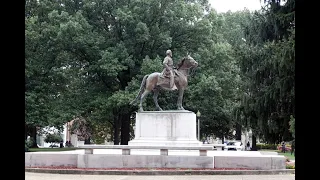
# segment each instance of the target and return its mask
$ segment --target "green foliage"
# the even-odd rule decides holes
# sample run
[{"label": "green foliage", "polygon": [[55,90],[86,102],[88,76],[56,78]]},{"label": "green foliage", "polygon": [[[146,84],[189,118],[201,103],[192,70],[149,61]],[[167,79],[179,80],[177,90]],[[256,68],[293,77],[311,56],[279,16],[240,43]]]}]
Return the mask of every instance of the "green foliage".
[{"label": "green foliage", "polygon": [[29,149],[31,147],[33,142],[32,141],[30,138],[29,140],[25,140],[25,144]]},{"label": "green foliage", "polygon": [[[104,144],[106,140],[109,140],[110,142],[110,135],[112,131],[112,125],[111,127],[108,121],[104,121],[102,122],[94,122],[94,124],[92,130],[93,131],[92,134],[91,138],[95,144]],[[111,140],[112,142],[112,139]]]},{"label": "green foliage", "polygon": [[[245,128],[250,128],[269,142],[277,141],[275,137],[289,137],[290,133],[294,135],[294,131],[288,132],[290,115],[295,116],[294,68],[295,58],[294,9],[295,0],[290,0],[283,6],[279,6],[278,1],[267,1],[273,5],[262,11],[252,13],[247,10],[235,12],[219,13],[209,8],[207,0],[197,1],[186,1],[182,0],[170,1],[163,0],[135,1],[98,0],[88,1],[61,1],[45,0],[41,1],[27,0],[25,6],[25,59],[26,63],[25,98],[26,105],[25,122],[28,127],[37,127],[54,126],[61,129],[63,124],[73,119],[83,119],[74,124],[73,132],[83,139],[91,138],[98,143],[103,142],[105,138],[113,138],[116,144],[120,133],[123,145],[133,133],[131,116],[138,108],[129,104],[138,93],[142,78],[147,74],[162,71],[162,62],[167,49],[173,50],[173,60],[175,64],[189,52],[199,64],[194,76],[188,77],[189,86],[184,95],[184,107],[189,110],[201,112],[201,132],[203,137],[211,135],[231,137],[236,123],[240,123]],[[177,92],[161,91],[159,97],[159,104],[164,109],[176,109]],[[146,100],[147,110],[153,110],[154,106],[153,100],[150,95]]]},{"label": "green foliage", "polygon": [[242,123],[253,129],[254,133],[260,135],[269,143],[277,143],[283,140],[292,140],[289,130],[289,125],[290,115],[295,115],[295,93],[294,89],[295,85],[294,81],[295,77],[295,47],[294,16],[294,8],[292,5],[294,1],[287,1],[283,7],[276,1],[268,1],[272,5],[260,12],[256,12],[250,16],[248,23],[244,25],[244,30],[246,43],[236,47],[236,53],[239,58],[239,63],[241,70],[241,75],[244,82],[242,88],[245,94],[242,96],[239,108]]},{"label": "green foliage", "polygon": [[291,129],[289,129],[294,139],[295,137],[295,119],[291,114],[290,119],[290,123],[289,121],[290,128]]},{"label": "green foliage", "polygon": [[286,164],[286,169],[295,169],[295,164]]},{"label": "green foliage", "polygon": [[27,144],[25,144],[25,152],[28,152],[29,150],[29,146],[28,148]]},{"label": "green foliage", "polygon": [[257,144],[256,147],[257,145],[257,150],[264,149],[277,150],[277,145],[275,144]]},{"label": "green foliage", "polygon": [[31,146],[32,148],[33,142],[30,138],[29,140],[25,140],[25,152],[28,152],[30,148]]},{"label": "green foliage", "polygon": [[233,138],[232,132],[234,128],[234,122],[232,113],[233,107],[236,102],[237,89],[240,81],[239,76],[239,69],[233,56],[232,55],[233,52],[232,47],[229,43],[226,42],[222,43],[214,43],[207,49],[200,49],[194,57],[198,57],[200,66],[197,70],[197,74],[194,79],[192,77],[190,84],[189,91],[186,92],[190,94],[185,99],[187,106],[191,107],[196,107],[195,111],[199,110],[202,114],[201,119],[201,128],[204,136],[215,135],[221,138],[223,136]]},{"label": "green foliage", "polygon": [[60,143],[62,140],[62,138],[60,134],[47,134],[44,140],[46,143]]}]

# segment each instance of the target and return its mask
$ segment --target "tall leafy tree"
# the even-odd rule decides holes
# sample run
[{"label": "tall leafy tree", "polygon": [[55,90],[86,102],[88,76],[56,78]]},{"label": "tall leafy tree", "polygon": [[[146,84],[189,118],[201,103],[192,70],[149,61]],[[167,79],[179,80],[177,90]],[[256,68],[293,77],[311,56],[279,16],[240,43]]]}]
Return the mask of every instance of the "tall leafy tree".
[{"label": "tall leafy tree", "polygon": [[237,51],[240,58],[241,69],[243,73],[243,77],[246,81],[244,88],[245,93],[242,99],[242,105],[241,107],[244,117],[254,130],[254,139],[259,134],[268,142],[273,143],[277,143],[283,140],[290,140],[291,136],[289,130],[289,124],[290,116],[295,114],[295,98],[294,85],[295,70],[294,65],[295,59],[294,46],[295,48],[294,33],[294,0],[286,1],[282,6],[279,1],[271,0],[273,1],[266,1],[267,5],[263,11],[257,12],[250,18],[250,22],[245,28],[247,44],[242,46]]}]

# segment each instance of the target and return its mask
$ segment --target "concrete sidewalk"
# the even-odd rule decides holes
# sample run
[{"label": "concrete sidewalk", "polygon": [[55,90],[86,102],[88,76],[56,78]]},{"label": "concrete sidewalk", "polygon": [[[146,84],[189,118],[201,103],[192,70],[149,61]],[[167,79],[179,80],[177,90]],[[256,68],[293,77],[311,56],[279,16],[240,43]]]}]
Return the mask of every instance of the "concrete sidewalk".
[{"label": "concrete sidewalk", "polygon": [[296,176],[292,174],[288,175],[200,175],[196,175],[174,176],[134,176],[112,175],[91,175],[57,174],[52,174],[34,173],[30,173],[26,172],[25,175],[25,180],[258,180],[256,179],[263,180],[294,180]]},{"label": "concrete sidewalk", "polygon": [[115,175],[132,176],[130,175],[139,176],[143,176],[147,175],[150,176],[167,175],[175,176],[198,175],[252,175],[276,175],[295,174],[295,169],[272,170],[127,170],[99,170],[95,170],[85,169],[87,170],[79,169],[62,169],[40,168],[25,168],[25,172],[32,173],[42,173],[47,174],[45,173],[54,174],[66,174],[89,175]]}]

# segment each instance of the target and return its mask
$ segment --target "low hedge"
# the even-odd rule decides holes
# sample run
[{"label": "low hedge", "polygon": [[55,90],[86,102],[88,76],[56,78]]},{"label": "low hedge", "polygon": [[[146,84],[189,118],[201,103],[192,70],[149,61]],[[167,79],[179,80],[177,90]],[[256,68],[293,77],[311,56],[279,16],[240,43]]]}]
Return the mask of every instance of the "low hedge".
[{"label": "low hedge", "polygon": [[257,150],[264,149],[277,150],[277,145],[273,144],[256,144]]},{"label": "low hedge", "polygon": [[[257,150],[264,149],[277,150],[281,151],[282,150],[282,146],[278,144],[279,145],[271,144],[257,144]],[[286,145],[286,151],[291,151],[291,145]]]}]

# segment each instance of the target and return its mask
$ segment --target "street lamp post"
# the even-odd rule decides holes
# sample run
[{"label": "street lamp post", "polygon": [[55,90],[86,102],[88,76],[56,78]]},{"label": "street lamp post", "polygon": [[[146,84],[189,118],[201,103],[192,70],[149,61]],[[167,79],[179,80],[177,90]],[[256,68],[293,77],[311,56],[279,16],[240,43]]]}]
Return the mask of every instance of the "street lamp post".
[{"label": "street lamp post", "polygon": [[196,115],[198,120],[198,139],[200,142],[200,118],[201,114],[199,110],[198,111]]}]

